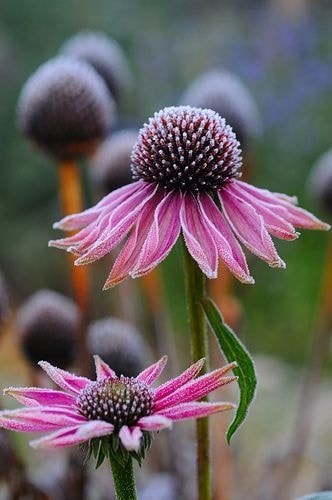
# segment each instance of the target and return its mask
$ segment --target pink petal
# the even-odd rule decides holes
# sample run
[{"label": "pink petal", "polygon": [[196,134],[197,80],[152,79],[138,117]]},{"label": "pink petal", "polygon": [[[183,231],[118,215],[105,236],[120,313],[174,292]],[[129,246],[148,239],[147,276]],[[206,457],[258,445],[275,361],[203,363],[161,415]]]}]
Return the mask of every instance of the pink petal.
[{"label": "pink petal", "polygon": [[180,215],[181,224],[185,242],[189,252],[196,261],[201,269],[208,278],[216,278],[217,276],[218,257],[215,242],[211,236],[203,217],[195,197],[191,194],[185,194],[183,200]]},{"label": "pink petal", "polygon": [[13,411],[8,410],[0,412],[0,426],[7,429],[25,432],[36,432],[52,430],[57,428],[81,423],[86,421],[86,418],[80,415],[76,411],[58,407],[30,407],[28,408],[21,408]]},{"label": "pink petal", "polygon": [[132,231],[127,241],[115,262],[111,272],[103,288],[105,290],[121,282],[128,277],[130,273],[134,270],[137,265],[139,256],[142,250],[143,245],[146,240],[147,236],[153,220],[153,213],[160,199],[160,194],[158,193],[155,197],[150,200],[143,208],[139,216],[135,227]]},{"label": "pink petal", "polygon": [[60,229],[68,231],[80,229],[91,223],[100,213],[105,207],[109,207],[114,202],[118,204],[125,200],[129,196],[137,190],[137,188],[142,186],[142,181],[139,181],[120,188],[107,195],[94,206],[80,213],[67,216],[53,225],[53,229]]},{"label": "pink petal", "polygon": [[21,403],[27,406],[37,406],[41,405],[46,406],[50,406],[54,405],[61,406],[68,406],[70,407],[75,404],[76,398],[70,394],[60,391],[44,388],[22,388],[10,387],[12,388],[5,389],[4,393],[9,395],[13,397]]},{"label": "pink petal", "polygon": [[172,393],[180,387],[184,385],[189,381],[193,379],[200,371],[205,362],[205,358],[203,358],[190,366],[187,370],[177,377],[170,380],[160,386],[156,389],[154,394],[155,396],[155,401],[159,400],[163,398]]},{"label": "pink petal", "polygon": [[225,376],[225,374],[237,366],[235,362],[227,365],[222,368],[213,371],[189,382],[164,398],[157,401],[156,402],[154,410],[157,413],[162,413],[161,410],[182,403],[197,400],[205,396],[209,393],[216,389],[237,379],[235,376]]},{"label": "pink petal", "polygon": [[138,451],[140,447],[140,441],[143,434],[142,433],[139,427],[133,427],[129,428],[126,426],[122,426],[119,433],[119,437],[124,448],[128,450],[129,451]]},{"label": "pink petal", "polygon": [[[297,202],[296,197],[290,197],[284,194],[270,192],[266,189],[262,189],[240,181],[236,181],[236,184],[240,186],[242,192],[244,191],[268,205],[272,205],[274,210],[279,215],[284,218],[290,223],[297,227],[308,229],[317,229],[328,230],[331,226],[321,221],[309,212],[301,208],[294,206]],[[275,206],[279,207],[276,210]]]},{"label": "pink petal", "polygon": [[92,381],[84,377],[77,376],[61,369],[55,367],[49,363],[45,361],[40,361],[38,364],[48,375],[57,385],[64,389],[77,394],[88,384]]},{"label": "pink petal", "polygon": [[65,428],[39,439],[30,442],[30,445],[34,448],[46,449],[62,447],[74,445],[88,441],[93,438],[101,437],[112,433],[114,428],[113,424],[97,420],[91,421],[84,424],[73,426]]},{"label": "pink petal", "polygon": [[276,213],[277,205],[268,205],[247,192],[243,189],[240,183],[235,181],[236,182],[229,183],[228,191],[237,197],[253,206],[257,213],[263,217],[266,228],[270,233],[279,238],[287,240],[293,240],[298,237],[298,233],[295,232],[294,226],[287,221],[287,217],[282,217]]},{"label": "pink petal", "polygon": [[285,264],[278,255],[272,240],[265,227],[264,220],[251,205],[230,193],[227,185],[219,190],[219,196],[225,216],[234,232],[240,240],[251,252],[267,262],[272,267],[285,267]]},{"label": "pink petal", "polygon": [[167,356],[163,356],[159,361],[142,371],[136,378],[136,380],[143,382],[148,385],[152,384],[160,375],[162,372],[167,362]]},{"label": "pink petal", "polygon": [[155,414],[146,417],[142,417],[142,418],[138,420],[137,425],[142,429],[147,431],[156,432],[165,428],[170,428],[172,425],[172,421],[162,415]]},{"label": "pink petal", "polygon": [[139,277],[146,273],[158,265],[163,260],[164,260],[178,239],[181,227],[179,215],[183,196],[177,193],[169,192],[162,200],[156,208],[154,212],[154,219],[139,256],[139,261],[131,277]]},{"label": "pink petal", "polygon": [[223,215],[215,203],[208,194],[203,195],[199,195],[198,200],[205,222],[214,240],[220,257],[237,279],[244,283],[254,283],[254,279],[250,275],[245,256],[240,245],[231,230]]},{"label": "pink petal", "polygon": [[206,417],[214,413],[232,409],[236,408],[236,405],[228,402],[222,403],[192,402],[188,403],[184,403],[168,408],[161,410],[161,414],[166,417],[172,420],[182,420],[192,418],[199,418]]},{"label": "pink petal", "polygon": [[103,236],[98,238],[96,242],[80,258],[75,261],[76,265],[91,263],[101,258],[108,253],[123,239],[137,219],[141,211],[145,205],[154,195],[157,189],[151,185],[147,184],[145,188],[133,194],[130,198],[119,205],[111,212],[107,228],[104,231]]},{"label": "pink petal", "polygon": [[96,376],[98,381],[105,378],[110,378],[114,379],[118,377],[116,376],[115,372],[108,366],[108,364],[103,361],[98,355],[93,355],[94,359],[96,372]]}]

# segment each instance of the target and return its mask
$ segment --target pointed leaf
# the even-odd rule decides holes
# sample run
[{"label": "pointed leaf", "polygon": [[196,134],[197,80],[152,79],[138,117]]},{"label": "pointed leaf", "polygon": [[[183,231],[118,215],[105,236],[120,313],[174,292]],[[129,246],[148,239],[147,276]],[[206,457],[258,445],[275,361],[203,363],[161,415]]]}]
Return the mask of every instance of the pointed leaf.
[{"label": "pointed leaf", "polygon": [[250,355],[242,343],[231,329],[231,328],[224,323],[222,315],[212,300],[208,298],[203,298],[201,303],[210,326],[217,339],[219,345],[228,362],[237,361],[238,367],[233,369],[234,374],[238,376],[238,384],[240,392],[240,401],[234,418],[227,431],[227,442],[230,443],[231,438],[245,419],[250,405],[254,398],[257,382],[254,363]]}]

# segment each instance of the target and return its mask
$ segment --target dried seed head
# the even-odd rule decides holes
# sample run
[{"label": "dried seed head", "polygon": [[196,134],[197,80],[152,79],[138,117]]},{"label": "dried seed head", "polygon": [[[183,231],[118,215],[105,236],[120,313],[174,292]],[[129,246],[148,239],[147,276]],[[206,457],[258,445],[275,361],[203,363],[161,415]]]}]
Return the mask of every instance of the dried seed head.
[{"label": "dried seed head", "polygon": [[65,55],[85,61],[91,65],[100,75],[104,80],[109,90],[118,103],[130,84],[131,77],[127,59],[120,45],[114,40],[103,33],[90,31],[83,31],[68,40],[59,51]]},{"label": "dried seed head", "polygon": [[110,423],[114,425],[117,432],[123,425],[134,426],[141,417],[150,415],[153,408],[153,393],[148,386],[132,377],[125,377],[121,375],[118,379],[105,378],[101,381],[93,382],[87,385],[77,398],[77,403],[80,413],[90,420],[102,420]]},{"label": "dried seed head", "polygon": [[332,149],[331,149],[320,157],[320,158],[316,163],[313,168],[308,182],[309,188],[312,196],[319,205],[323,209],[330,215],[332,216]]},{"label": "dried seed head", "polygon": [[45,360],[61,368],[66,368],[73,362],[75,351],[75,341],[80,323],[80,314],[76,305],[68,298],[56,292],[44,289],[39,291],[29,298],[19,309],[17,319],[17,331],[22,349],[31,363],[37,366],[40,359]]},{"label": "dried seed head", "polygon": [[91,353],[99,355],[114,370],[117,375],[123,375],[129,377],[137,376],[140,371],[142,371],[147,362],[148,354],[148,349],[143,339],[138,330],[128,323],[113,317],[109,317],[91,323],[88,329],[88,345]]},{"label": "dried seed head", "polygon": [[137,140],[138,131],[128,129],[116,132],[110,136],[107,140],[103,142],[96,152],[91,162],[92,166],[91,174],[94,183],[106,194],[132,181],[131,164],[131,153],[134,145]]},{"label": "dried seed head", "polygon": [[8,315],[9,311],[9,301],[8,292],[5,280],[3,275],[0,271],[0,324],[4,321],[5,321]]},{"label": "dried seed head", "polygon": [[114,104],[103,80],[90,65],[84,62],[62,56],[53,59],[40,66],[37,70],[28,80],[22,90],[18,105],[19,124],[23,132],[41,148],[60,160],[73,158],[79,155],[87,155],[92,153],[104,138],[109,130],[113,116]]},{"label": "dried seed head", "polygon": [[226,71],[215,70],[203,74],[195,79],[188,87],[179,100],[180,104],[188,105],[203,108],[208,108],[217,112],[220,116],[224,117],[226,121],[233,129],[238,139],[243,147],[253,138],[260,134],[261,130],[261,123],[257,106],[250,92],[238,77],[230,72]]},{"label": "dried seed head", "polygon": [[134,179],[141,179],[147,182],[155,183],[167,190],[176,190],[195,193],[215,190],[221,187],[230,179],[239,176],[239,169],[241,165],[241,152],[239,143],[230,126],[215,112],[209,109],[201,109],[184,106],[166,108],[156,113],[140,131],[137,143],[134,147],[132,155],[132,171]]}]

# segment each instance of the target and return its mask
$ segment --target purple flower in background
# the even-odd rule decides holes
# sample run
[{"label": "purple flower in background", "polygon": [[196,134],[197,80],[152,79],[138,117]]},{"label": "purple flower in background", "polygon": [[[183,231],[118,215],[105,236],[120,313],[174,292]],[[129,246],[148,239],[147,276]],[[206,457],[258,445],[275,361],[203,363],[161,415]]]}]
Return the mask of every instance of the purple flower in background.
[{"label": "purple flower in background", "polygon": [[78,256],[74,264],[88,264],[101,258],[108,253],[129,234],[128,238],[117,259],[104,286],[105,290],[130,276],[134,278],[148,273],[166,257],[182,232],[188,250],[208,278],[217,278],[218,256],[222,259],[230,270],[242,283],[253,283],[240,242],[253,253],[273,267],[286,267],[279,256],[270,235],[290,241],[298,237],[294,226],[310,229],[329,229],[328,225],[323,223],[308,212],[295,206],[296,200],[288,196],[257,188],[240,181],[241,152],[239,143],[231,128],[218,114],[211,110],[182,106],[166,108],[155,114],[141,130],[132,154],[132,173],[136,181],[109,194],[93,207],[78,214],[68,216],[53,226],[66,230],[81,230],[73,236],[49,242],[50,246],[66,249]]},{"label": "purple flower in background", "polygon": [[[45,388],[8,388],[5,392],[24,404],[24,408],[0,412],[0,427],[23,432],[38,432],[49,431],[49,435],[30,442],[34,448],[58,448],[87,442],[96,438],[111,436],[118,438],[124,449],[130,452],[139,452],[144,445],[147,433],[171,427],[173,421],[204,417],[217,412],[234,408],[235,404],[226,402],[207,403],[197,401],[212,391],[235,380],[235,375],[226,375],[238,365],[232,363],[205,375],[195,378],[204,364],[204,360],[199,360],[180,375],[154,389],[150,385],[159,377],[167,362],[166,356],[144,370],[136,377],[117,376],[111,368],[96,355],[95,361],[97,380],[92,381],[84,377],[74,375],[55,367],[49,363],[41,360],[40,365],[54,382],[63,390],[57,390]],[[112,442],[107,442],[110,447]]]}]

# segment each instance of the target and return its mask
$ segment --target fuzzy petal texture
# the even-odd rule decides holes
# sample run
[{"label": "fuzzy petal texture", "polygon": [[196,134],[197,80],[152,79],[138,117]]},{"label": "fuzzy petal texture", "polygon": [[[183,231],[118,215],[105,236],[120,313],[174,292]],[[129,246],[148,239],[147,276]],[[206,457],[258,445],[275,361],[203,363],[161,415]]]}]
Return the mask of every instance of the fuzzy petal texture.
[{"label": "fuzzy petal texture", "polygon": [[130,428],[127,426],[122,426],[122,427],[119,432],[119,437],[122,443],[122,444],[127,451],[138,451],[140,447],[140,443],[142,435],[142,432],[140,428],[135,426],[135,427]]},{"label": "fuzzy petal texture", "polygon": [[231,403],[221,403],[191,402],[189,403],[184,403],[161,410],[161,414],[166,417],[172,420],[182,420],[192,418],[199,418],[206,417],[214,413],[233,409],[237,406]]},{"label": "fuzzy petal texture", "polygon": [[30,444],[33,448],[39,448],[43,449],[64,447],[78,444],[89,441],[90,439],[100,437],[113,433],[114,425],[101,421],[95,420],[82,425],[69,427],[63,429],[36,440],[31,441]]},{"label": "fuzzy petal texture", "polygon": [[138,380],[145,383],[145,384],[150,385],[158,378],[164,369],[166,365],[167,361],[167,356],[163,356],[158,362],[150,366],[141,372],[136,378],[136,380]]},{"label": "fuzzy petal texture", "polygon": [[98,381],[103,379],[106,377],[113,379],[117,378],[115,373],[108,365],[108,364],[103,361],[98,355],[94,355],[94,359],[96,372],[97,379]]},{"label": "fuzzy petal texture", "polygon": [[44,388],[16,388],[12,387],[4,390],[4,394],[9,395],[13,397],[18,401],[23,404],[27,406],[37,406],[41,405],[46,406],[52,406],[52,405],[69,407],[75,404],[76,399],[73,395],[60,391]]},{"label": "fuzzy petal texture", "polygon": [[65,408],[49,406],[51,407],[31,407],[8,411],[4,411],[0,412],[0,426],[12,430],[17,430],[25,432],[38,432],[52,430],[66,426],[77,425],[85,422],[85,418],[77,413],[74,409],[72,410]]},{"label": "fuzzy petal texture", "polygon": [[64,370],[55,367],[49,363],[44,361],[40,361],[39,365],[58,386],[73,393],[78,394],[86,385],[90,383],[90,380],[84,377],[76,376]]},{"label": "fuzzy petal texture", "polygon": [[159,431],[163,429],[172,427],[172,421],[164,416],[165,415],[154,414],[154,415],[143,417],[137,422],[137,425],[142,429],[148,431],[154,432]]},{"label": "fuzzy petal texture", "polygon": [[216,245],[205,223],[199,206],[194,196],[190,194],[186,194],[184,197],[181,209],[180,216],[181,224],[185,242],[189,252],[196,261],[203,272],[209,278],[217,278],[218,257]]}]

